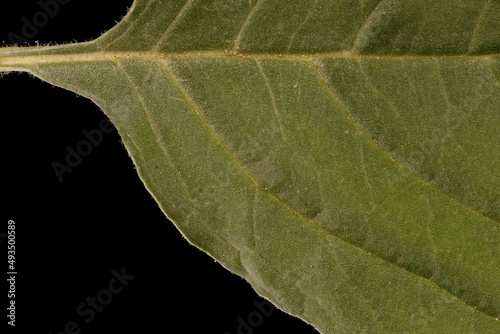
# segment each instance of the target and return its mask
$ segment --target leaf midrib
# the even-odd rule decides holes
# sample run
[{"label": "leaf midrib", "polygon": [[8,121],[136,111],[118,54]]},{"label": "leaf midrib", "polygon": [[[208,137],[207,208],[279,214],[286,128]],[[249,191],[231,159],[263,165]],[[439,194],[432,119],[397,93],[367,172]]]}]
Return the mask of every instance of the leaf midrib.
[{"label": "leaf midrib", "polygon": [[178,52],[136,51],[100,51],[54,54],[46,54],[57,51],[60,47],[65,49],[67,46],[61,45],[59,46],[35,47],[24,47],[0,49],[0,71],[2,67],[13,66],[28,66],[61,63],[88,62],[104,61],[133,60],[190,59],[196,59],[205,58],[210,59],[219,58],[223,59],[233,57],[259,59],[276,59],[296,61],[311,61],[319,59],[392,59],[397,60],[440,59],[438,60],[474,59],[488,61],[492,58],[500,56],[500,53],[479,55],[387,55],[355,54],[348,51],[305,54],[238,53],[233,51],[221,50]]}]

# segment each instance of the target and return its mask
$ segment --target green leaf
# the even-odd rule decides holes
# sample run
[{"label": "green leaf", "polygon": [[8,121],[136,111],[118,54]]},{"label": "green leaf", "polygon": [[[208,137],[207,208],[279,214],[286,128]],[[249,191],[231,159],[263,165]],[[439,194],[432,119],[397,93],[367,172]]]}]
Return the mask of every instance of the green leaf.
[{"label": "green leaf", "polygon": [[254,289],[281,309],[308,322],[322,333],[396,332],[413,333],[500,333],[500,106],[500,1],[435,1],[369,0],[356,3],[345,0],[206,0],[170,1],[137,0],[126,17],[114,28],[93,42],[67,45],[0,49],[0,71],[26,71],[56,85],[92,99],[114,122],[145,186],[186,238],[230,270],[247,280]]}]

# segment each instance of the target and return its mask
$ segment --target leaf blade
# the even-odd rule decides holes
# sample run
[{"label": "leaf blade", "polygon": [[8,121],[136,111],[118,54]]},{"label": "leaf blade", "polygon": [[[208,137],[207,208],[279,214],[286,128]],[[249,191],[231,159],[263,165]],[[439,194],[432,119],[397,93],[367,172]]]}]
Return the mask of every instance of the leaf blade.
[{"label": "leaf blade", "polygon": [[[210,33],[182,46],[171,43],[170,35],[180,40],[216,17],[201,9],[202,0],[183,3],[138,1],[125,22],[95,42],[54,48],[8,49],[0,52],[0,67],[27,70],[43,79],[93,99],[106,112],[117,126],[146,186],[188,240],[216,258],[223,266],[247,279],[257,291],[291,314],[299,316],[324,332],[374,331],[495,332],[498,327],[498,253],[498,165],[484,147],[499,141],[492,118],[498,117],[498,48],[491,55],[439,57],[431,54],[458,51],[438,48],[416,56],[403,52],[388,56],[383,49],[363,50],[377,55],[358,55],[360,44],[346,38],[341,44],[356,46],[350,51],[308,47],[309,55],[296,55],[294,46],[315,10],[297,16],[298,30],[281,34],[270,44],[258,40],[263,49],[250,47],[252,18],[265,8],[279,18],[282,13],[268,9],[280,2],[260,2],[248,7],[236,2],[246,26],[233,25],[241,50],[251,50],[252,54],[228,57],[223,51],[185,52],[209,42],[214,35]],[[455,103],[480,118],[462,117],[452,132],[459,132],[465,140],[439,135],[433,145],[444,144],[448,150],[432,149],[423,172],[411,154],[429,136],[418,130],[449,130],[451,124],[440,120]],[[144,32],[131,21],[132,16],[139,22],[143,13],[176,5],[169,19],[155,20]],[[147,30],[164,31],[141,44],[136,43]],[[469,163],[474,161],[486,171],[475,179]],[[457,165],[469,151],[475,155],[454,170],[438,165]],[[426,171],[440,172],[441,182],[430,183]],[[473,97],[478,83],[485,87],[486,98]],[[231,46],[232,40],[212,40],[211,47]],[[367,18],[375,15],[380,8],[366,6]],[[477,141],[469,128],[481,130],[483,137]],[[412,71],[411,80],[398,75],[403,70]],[[294,13],[304,4],[298,2],[288,9]],[[416,97],[403,100],[406,91],[412,91]],[[456,183],[465,170],[471,177]],[[119,42],[121,33],[134,35]],[[160,51],[149,51],[153,41]],[[477,144],[460,151],[460,145]],[[173,44],[181,51],[170,53]],[[428,117],[422,121],[411,113]],[[114,51],[124,47],[135,51]],[[276,55],[284,49],[290,54]]]}]

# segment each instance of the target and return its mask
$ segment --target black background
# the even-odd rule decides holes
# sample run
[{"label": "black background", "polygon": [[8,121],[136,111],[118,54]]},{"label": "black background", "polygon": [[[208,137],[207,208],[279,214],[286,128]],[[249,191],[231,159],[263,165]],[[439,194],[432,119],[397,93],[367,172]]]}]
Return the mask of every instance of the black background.
[{"label": "black background", "polygon": [[[80,324],[81,333],[175,332],[186,333],[237,333],[237,317],[247,318],[256,308],[251,302],[261,300],[243,279],[227,271],[211,258],[188,243],[162,213],[139,179],[117,133],[106,134],[102,143],[69,174],[65,174],[63,182],[59,182],[51,166],[52,162],[65,160],[66,146],[74,147],[85,138],[81,131],[96,129],[105,115],[90,101],[73,93],[52,86],[26,74],[10,74],[0,79],[0,103],[2,122],[3,206],[1,233],[6,233],[9,218],[16,222],[16,268],[18,272],[16,286],[16,333],[61,333],[69,320]],[[59,8],[59,12],[29,40],[29,44],[91,40],[110,28],[125,14],[132,1],[115,1],[103,8],[103,0],[73,0]],[[108,286],[112,268],[120,272],[122,268],[136,278],[119,294],[88,324],[75,312],[78,305]],[[20,35],[24,17],[31,21],[34,14],[41,10],[38,1],[3,1],[0,7],[0,40],[9,45],[9,31]],[[276,310],[263,324],[249,333],[317,333],[312,328],[301,321]],[[7,313],[7,287],[3,279],[2,308]],[[7,259],[5,240],[1,240],[5,264]],[[6,326],[7,318],[2,314],[2,320]]]}]

